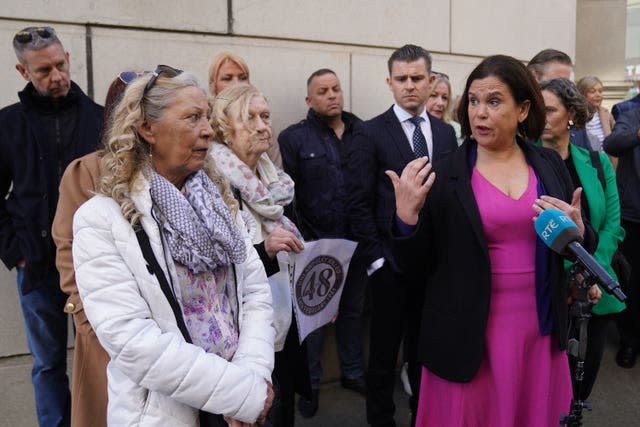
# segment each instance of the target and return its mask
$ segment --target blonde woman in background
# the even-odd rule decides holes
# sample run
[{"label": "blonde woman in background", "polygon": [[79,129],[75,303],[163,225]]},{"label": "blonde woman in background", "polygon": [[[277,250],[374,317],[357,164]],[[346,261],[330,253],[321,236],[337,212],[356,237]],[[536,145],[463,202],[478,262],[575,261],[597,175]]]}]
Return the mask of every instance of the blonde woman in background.
[{"label": "blonde woman in background", "polygon": [[598,151],[603,151],[602,144],[604,138],[610,135],[615,124],[613,117],[609,111],[602,106],[603,96],[603,85],[600,79],[594,76],[585,76],[580,79],[576,85],[579,91],[585,98],[589,105],[589,109],[593,116],[586,124],[586,128],[589,133],[597,137],[599,142]]},{"label": "blonde woman in background", "polygon": [[[209,68],[209,90],[212,96],[215,96],[228,86],[240,83],[250,83],[250,74],[248,66],[244,59],[237,55],[230,52],[222,52],[215,56]],[[267,154],[272,161],[280,168],[282,168],[282,157],[279,148],[279,144],[271,144],[267,150]]]},{"label": "blonde woman in background", "polygon": [[462,144],[461,129],[461,125],[451,118],[452,92],[450,80],[446,74],[434,72],[436,78],[433,84],[433,89],[430,96],[427,101],[426,106],[427,111],[433,116],[452,126],[455,132],[458,145]]},{"label": "blonde woman in background", "polygon": [[273,144],[270,109],[265,98],[255,87],[248,84],[238,84],[226,88],[214,98],[211,121],[214,132],[214,142],[211,153],[219,169],[229,182],[240,204],[240,208],[249,218],[249,233],[264,265],[273,295],[274,323],[276,331],[273,381],[276,399],[268,420],[274,427],[293,427],[295,421],[294,400],[296,392],[307,399],[311,399],[311,388],[307,362],[306,343],[299,344],[291,294],[292,287],[288,257],[277,256],[278,252],[297,253],[303,250],[302,236],[294,223],[284,213],[284,209],[294,200],[294,183],[291,177],[273,163],[265,153],[268,147]]}]

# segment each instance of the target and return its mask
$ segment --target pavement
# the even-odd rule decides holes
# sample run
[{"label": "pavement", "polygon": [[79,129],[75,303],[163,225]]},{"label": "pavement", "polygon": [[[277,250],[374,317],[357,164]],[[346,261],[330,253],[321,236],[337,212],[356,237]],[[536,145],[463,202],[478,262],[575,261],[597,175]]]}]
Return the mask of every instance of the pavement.
[{"label": "pavement", "polygon": [[[584,413],[583,427],[617,427],[640,426],[640,359],[637,366],[632,369],[623,369],[617,366],[614,361],[617,338],[613,326],[610,330],[608,343],[598,378],[590,400],[593,405],[593,411]],[[29,374],[31,361],[30,356],[0,357],[0,427],[36,427],[33,397]],[[296,427],[366,427],[365,402],[364,397],[350,390],[343,389],[334,375],[334,379],[322,384],[319,400],[320,406],[318,413],[313,418],[305,419],[297,414]],[[410,422],[407,396],[398,382],[395,395],[397,410],[396,422],[399,427],[408,426]],[[69,363],[73,356],[69,351]]]},{"label": "pavement", "polygon": [[[637,365],[631,369],[624,369],[617,366],[615,360],[618,338],[614,326],[611,325],[606,349],[596,383],[589,400],[594,408],[591,412],[583,411],[583,427],[625,427],[640,426],[640,357]],[[352,391],[343,389],[338,380],[322,384],[319,399],[319,411],[313,418],[305,419],[297,414],[296,427],[367,427],[364,397]],[[402,389],[402,385],[398,382],[395,393],[396,413],[396,422],[398,427],[405,427],[410,425],[410,416],[408,408],[408,397]]]}]

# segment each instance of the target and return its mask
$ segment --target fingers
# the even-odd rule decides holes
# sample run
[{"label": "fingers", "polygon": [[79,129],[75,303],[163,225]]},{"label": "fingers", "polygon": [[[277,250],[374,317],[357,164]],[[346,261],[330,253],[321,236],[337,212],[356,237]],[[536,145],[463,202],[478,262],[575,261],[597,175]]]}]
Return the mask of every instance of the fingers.
[{"label": "fingers", "polygon": [[424,205],[427,195],[435,180],[435,173],[432,172],[432,166],[429,162],[427,157],[422,157],[409,162],[403,170],[399,179],[395,186],[396,209],[396,213],[401,220],[406,224],[413,225],[417,223],[418,216],[420,211]]},{"label": "fingers", "polygon": [[592,285],[588,292],[588,297],[591,302],[595,303],[599,301],[602,295],[602,291],[600,289],[597,285]]},{"label": "fingers", "polygon": [[575,209],[580,209],[581,205],[580,206],[581,199],[582,187],[577,187],[579,188],[576,188],[574,192],[573,191],[571,206]]},{"label": "fingers", "polygon": [[263,409],[258,417],[256,422],[260,425],[264,422],[269,411],[273,403],[275,397],[275,393],[273,387],[271,383],[265,379],[267,386],[267,395]]},{"label": "fingers", "polygon": [[304,247],[301,241],[297,238],[295,234],[280,227],[275,229],[276,237],[283,247],[284,248],[280,250],[292,251],[297,253],[303,251]]},{"label": "fingers", "polygon": [[295,234],[279,226],[268,235],[265,241],[265,249],[268,255],[272,258],[279,252],[282,251],[300,253],[304,248],[303,243],[297,238]]},{"label": "fingers", "polygon": [[406,167],[402,170],[401,178],[410,181],[416,181],[422,184],[431,171],[432,166],[427,157],[420,157],[408,163]]},{"label": "fingers", "polygon": [[394,191],[398,188],[400,182],[400,178],[398,176],[394,171],[388,170],[384,172],[390,179],[391,180]]}]

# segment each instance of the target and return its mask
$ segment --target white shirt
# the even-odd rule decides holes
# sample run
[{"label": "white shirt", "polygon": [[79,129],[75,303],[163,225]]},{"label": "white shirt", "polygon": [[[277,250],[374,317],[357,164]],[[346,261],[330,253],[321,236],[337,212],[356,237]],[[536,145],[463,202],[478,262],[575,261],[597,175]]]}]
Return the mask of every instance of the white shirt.
[{"label": "white shirt", "polygon": [[[414,116],[403,109],[396,104],[393,104],[393,111],[401,124],[409,145],[412,152],[414,151],[413,144],[413,136],[415,129],[415,125],[409,120]],[[433,148],[433,139],[430,121],[425,109],[418,115],[424,119],[420,124],[422,132],[425,138],[430,159],[432,158]]]}]

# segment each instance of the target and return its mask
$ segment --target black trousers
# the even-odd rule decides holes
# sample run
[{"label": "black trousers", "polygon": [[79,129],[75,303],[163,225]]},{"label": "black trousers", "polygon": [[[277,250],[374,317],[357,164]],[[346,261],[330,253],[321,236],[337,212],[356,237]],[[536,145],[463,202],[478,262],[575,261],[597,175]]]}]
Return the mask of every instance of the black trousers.
[{"label": "black trousers", "polygon": [[295,422],[295,393],[299,394],[307,399],[311,399],[311,388],[308,367],[306,343],[298,344],[298,331],[294,316],[282,350],[275,353],[275,364],[272,376],[275,391],[277,395],[271,410],[267,418],[270,426],[279,427],[293,427]]},{"label": "black trousers", "polygon": [[415,418],[420,380],[420,366],[417,361],[417,348],[422,302],[423,298],[420,291],[402,276],[393,272],[387,263],[370,277],[372,308],[370,328],[370,345],[367,384],[366,406],[368,423],[373,427],[396,426],[394,418],[395,406],[393,395],[396,379],[396,368],[402,337],[406,340],[406,358],[409,365],[408,372],[413,394],[408,403]]},{"label": "black trousers", "polygon": [[199,412],[200,427],[228,427],[227,423],[224,419],[222,415],[208,413],[203,411]]},{"label": "black trousers", "polygon": [[626,234],[625,238],[620,248],[630,264],[632,268],[629,287],[625,292],[628,298],[626,302],[627,308],[618,315],[617,324],[621,340],[621,347],[631,347],[640,352],[640,223],[626,221],[622,221],[622,226],[625,230]]}]

